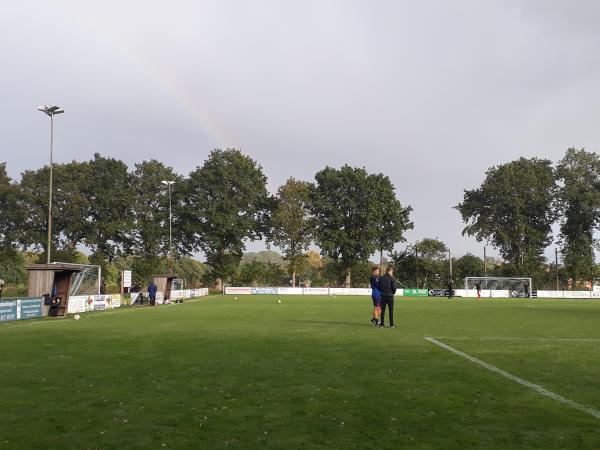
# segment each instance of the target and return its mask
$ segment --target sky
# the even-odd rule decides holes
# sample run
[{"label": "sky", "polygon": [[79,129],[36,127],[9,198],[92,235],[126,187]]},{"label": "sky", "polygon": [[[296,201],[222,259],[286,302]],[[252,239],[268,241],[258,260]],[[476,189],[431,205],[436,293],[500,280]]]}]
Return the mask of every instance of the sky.
[{"label": "sky", "polygon": [[[125,160],[129,165],[152,158],[165,162],[184,176],[201,164],[213,148],[239,147],[263,166],[272,193],[291,176],[310,181],[321,168],[347,164],[390,176],[402,205],[412,205],[415,229],[405,235],[410,243],[427,236],[442,239],[456,255],[471,252],[481,256],[483,244],[461,234],[464,225],[454,207],[461,201],[464,189],[478,188],[488,168],[524,156],[559,160],[569,146],[599,151],[600,83],[600,3],[593,1],[512,0],[394,1],[321,0],[113,1],[4,1],[0,18],[0,93],[0,161],[5,161],[11,177],[48,162],[49,119],[34,108],[40,104],[59,104],[66,112],[55,119],[55,162],[90,159],[95,152]],[[263,243],[250,243],[249,250],[261,250]]]}]

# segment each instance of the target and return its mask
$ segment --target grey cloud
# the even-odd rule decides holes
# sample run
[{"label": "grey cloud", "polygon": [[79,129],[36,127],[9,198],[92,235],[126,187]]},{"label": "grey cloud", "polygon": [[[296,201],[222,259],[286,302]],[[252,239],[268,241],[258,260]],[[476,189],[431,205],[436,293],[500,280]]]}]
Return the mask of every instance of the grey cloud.
[{"label": "grey cloud", "polygon": [[600,61],[598,56],[600,5],[590,1],[323,1],[221,1],[127,2],[23,1],[5,5],[0,22],[3,106],[0,112],[0,160],[6,160],[12,175],[46,162],[47,122],[34,108],[38,103],[57,102],[67,110],[57,121],[57,160],[88,159],[95,151],[122,158],[129,163],[151,158],[161,159],[185,174],[201,163],[213,146],[238,146],[263,164],[273,190],[290,175],[307,180],[325,165],[351,164],[390,175],[402,201],[414,207],[415,230],[407,237],[438,236],[451,246],[454,253],[481,252],[481,244],[460,236],[462,224],[452,207],[462,199],[462,189],[478,186],[487,167],[524,155],[558,159],[568,146],[600,149],[596,121],[599,111]]}]

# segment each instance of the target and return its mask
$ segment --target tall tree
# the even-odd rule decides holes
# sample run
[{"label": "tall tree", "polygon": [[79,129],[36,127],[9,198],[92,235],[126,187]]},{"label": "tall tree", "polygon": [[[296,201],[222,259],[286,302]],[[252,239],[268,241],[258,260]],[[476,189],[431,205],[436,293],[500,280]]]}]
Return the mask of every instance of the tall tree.
[{"label": "tall tree", "polygon": [[396,278],[406,287],[416,287],[423,288],[436,287],[438,288],[445,287],[449,277],[449,267],[447,257],[448,248],[443,242],[436,238],[425,238],[412,245],[407,246],[404,250],[392,253],[392,259],[396,272]]},{"label": "tall tree", "polygon": [[[77,254],[77,246],[84,243],[85,239],[89,232],[90,223],[86,219],[90,206],[85,190],[90,177],[88,164],[74,161],[66,164],[57,164],[53,166],[52,238],[53,261],[70,260]],[[27,212],[26,219],[21,229],[22,233],[21,241],[24,247],[42,248],[44,252],[39,259],[45,262],[47,249],[48,206],[49,172],[48,166],[39,169],[25,171],[22,175],[20,182],[20,198]]]},{"label": "tall tree", "polygon": [[21,226],[24,218],[24,213],[23,206],[19,201],[19,190],[17,185],[13,183],[7,172],[5,163],[0,163],[0,249],[12,249],[17,239],[17,228]]},{"label": "tall tree", "polygon": [[462,233],[474,237],[479,241],[488,240],[498,249],[503,258],[516,266],[521,275],[536,271],[543,259],[543,251],[551,241],[551,227],[556,217],[554,201],[557,187],[551,161],[537,158],[527,159],[521,158],[514,161],[488,169],[485,180],[478,189],[465,191],[463,202],[456,207],[466,225]]},{"label": "tall tree", "polygon": [[596,153],[570,148],[557,166],[557,177],[562,184],[559,190],[560,232],[560,238],[563,259],[567,275],[575,283],[585,280],[589,280],[592,262],[592,248],[597,247],[597,243],[594,238],[594,232],[600,222],[600,156]]},{"label": "tall tree", "polygon": [[383,254],[384,251],[392,252],[396,243],[405,241],[404,234],[406,230],[413,229],[413,224],[409,219],[412,208],[410,205],[404,208],[396,197],[395,189],[388,176],[381,174],[368,176],[372,185],[370,189],[373,197],[376,202],[376,206],[379,210],[372,219],[376,221],[379,228],[378,249],[380,253],[379,264],[382,269],[384,259]]},{"label": "tall tree", "polygon": [[[388,178],[381,175],[370,175],[363,169],[345,165],[340,170],[327,167],[315,175],[316,184],[311,188],[309,208],[311,212],[313,233],[317,244],[321,249],[323,254],[340,264],[346,274],[346,286],[350,286],[352,268],[361,261],[367,261],[376,250],[392,248],[397,238],[401,239],[401,231],[409,227],[408,216],[410,209],[403,209],[396,200],[393,187]],[[391,234],[382,239],[382,234],[387,232]],[[387,214],[390,217],[381,217]]]},{"label": "tall tree", "polygon": [[85,219],[91,225],[85,244],[92,250],[92,260],[102,265],[107,261],[112,261],[116,256],[120,255],[129,244],[129,239],[132,226],[132,206],[134,199],[132,185],[126,164],[120,160],[104,157],[97,153],[89,163],[90,176],[84,191],[90,205]]},{"label": "tall tree", "polygon": [[19,188],[11,179],[7,173],[5,163],[0,163],[0,275],[7,283],[12,285],[24,283],[26,278],[25,267],[25,261],[21,252],[17,250],[16,245],[18,238],[18,233],[24,222],[24,213],[23,206],[19,201]]},{"label": "tall tree", "polygon": [[275,206],[270,223],[269,241],[281,249],[288,264],[288,268],[292,278],[292,286],[296,287],[296,274],[306,256],[304,252],[308,249],[312,239],[308,205],[310,192],[310,184],[290,177],[285,184],[278,189]]},{"label": "tall tree", "polygon": [[222,280],[233,275],[245,248],[245,239],[261,239],[266,231],[271,202],[268,195],[266,184],[267,180],[260,165],[236,149],[214,149],[205,163],[190,174],[187,185],[186,198],[186,230],[195,240],[195,247],[203,251],[215,277],[217,290],[222,287]]},{"label": "tall tree", "polygon": [[458,258],[453,260],[453,277],[454,285],[457,286],[464,281],[464,278],[469,277],[484,276],[484,266],[482,258],[480,258],[470,253],[468,253]]},{"label": "tall tree", "polygon": [[135,165],[135,169],[131,177],[133,192],[132,215],[134,223],[129,244],[132,252],[136,255],[148,259],[169,255],[169,188],[162,181],[174,182],[170,187],[173,224],[172,228],[173,244],[173,255],[185,253],[183,241],[185,237],[181,227],[183,213],[182,209],[184,194],[183,177],[175,173],[173,169],[156,160],[150,160]]}]

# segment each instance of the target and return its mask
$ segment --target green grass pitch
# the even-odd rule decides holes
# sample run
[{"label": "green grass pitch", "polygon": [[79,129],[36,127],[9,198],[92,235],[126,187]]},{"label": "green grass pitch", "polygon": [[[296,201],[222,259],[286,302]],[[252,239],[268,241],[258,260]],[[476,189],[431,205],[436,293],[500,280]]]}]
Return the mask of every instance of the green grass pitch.
[{"label": "green grass pitch", "polygon": [[238,296],[215,296],[166,307],[129,309],[83,314],[81,319],[46,319],[0,325],[0,379],[2,383],[0,405],[0,449],[7,448],[304,448],[600,448],[600,418],[556,401],[423,339],[429,337],[595,411],[600,410],[600,301],[533,300],[396,299],[397,329],[376,329],[370,325],[371,301],[366,297]]}]

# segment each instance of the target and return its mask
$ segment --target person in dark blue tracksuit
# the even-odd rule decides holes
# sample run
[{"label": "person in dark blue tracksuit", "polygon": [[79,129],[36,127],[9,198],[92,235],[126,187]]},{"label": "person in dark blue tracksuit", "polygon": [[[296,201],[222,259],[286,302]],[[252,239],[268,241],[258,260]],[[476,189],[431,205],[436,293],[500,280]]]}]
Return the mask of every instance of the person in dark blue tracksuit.
[{"label": "person in dark blue tracksuit", "polygon": [[381,294],[378,287],[380,271],[379,267],[374,266],[371,273],[370,280],[370,284],[372,292],[372,298],[374,310],[373,311],[373,316],[371,321],[374,325],[378,324],[380,320],[381,306]]},{"label": "person in dark blue tracksuit", "polygon": [[148,293],[150,301],[150,306],[155,306],[156,302],[156,295],[158,287],[157,286],[153,281],[151,281],[148,286]]},{"label": "person in dark blue tracksuit", "polygon": [[383,327],[384,325],[386,306],[389,308],[389,323],[391,328],[396,328],[394,321],[394,295],[396,292],[396,281],[393,277],[393,267],[387,267],[385,275],[379,278],[378,287],[381,294],[381,319],[377,326]]}]

